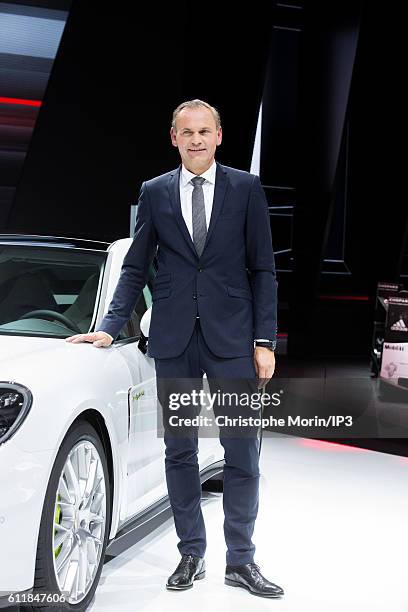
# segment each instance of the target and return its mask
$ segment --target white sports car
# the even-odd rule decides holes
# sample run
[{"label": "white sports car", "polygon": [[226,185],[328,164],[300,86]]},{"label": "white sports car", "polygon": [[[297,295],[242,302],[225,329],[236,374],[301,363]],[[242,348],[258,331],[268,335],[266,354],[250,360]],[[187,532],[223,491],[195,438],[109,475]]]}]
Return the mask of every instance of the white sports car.
[{"label": "white sports car", "polygon": [[[140,343],[142,317],[151,307],[151,280],[146,286],[127,325],[110,348],[99,349],[88,343],[75,344],[64,342],[69,335],[96,330],[107,310],[119,277],[122,263],[133,239],[121,239],[111,244],[66,238],[0,234],[0,594],[2,602],[20,602],[23,610],[31,610],[30,597],[38,593],[31,606],[52,605],[61,610],[64,596],[70,610],[85,610],[94,594],[99,578],[107,545],[116,538],[136,528],[169,507],[164,469],[164,442],[157,435],[156,385],[154,360],[147,356]],[[223,452],[218,440],[202,438],[200,442],[199,464],[203,481],[223,471]]]}]

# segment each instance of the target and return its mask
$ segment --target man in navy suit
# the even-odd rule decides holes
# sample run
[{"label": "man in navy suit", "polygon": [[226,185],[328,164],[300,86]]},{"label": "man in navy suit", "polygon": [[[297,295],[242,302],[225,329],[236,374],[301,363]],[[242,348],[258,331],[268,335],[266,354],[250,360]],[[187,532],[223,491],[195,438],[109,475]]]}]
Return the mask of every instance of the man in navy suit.
[{"label": "man in navy suit", "polygon": [[[171,129],[172,144],[178,148],[182,163],[177,169],[142,183],[133,242],[124,260],[120,277],[107,314],[96,332],[72,336],[66,341],[75,342],[89,341],[98,347],[110,346],[128,320],[147,281],[149,267],[157,251],[158,271],[154,284],[152,309],[147,352],[155,360],[159,396],[166,416],[166,400],[170,390],[168,380],[201,379],[205,371],[209,380],[249,380],[260,386],[272,377],[275,366],[277,285],[267,203],[259,178],[246,172],[224,166],[215,161],[215,151],[223,139],[219,111],[202,100],[190,100],[179,105],[174,111]],[[259,442],[256,436],[221,435],[220,439],[225,451],[224,484],[224,531],[227,547],[225,584],[246,588],[252,594],[267,597],[283,596],[283,589],[264,578],[254,560],[255,547],[251,540],[258,509],[259,465]],[[201,505],[201,490],[197,457],[198,447],[197,430],[183,437],[173,435],[165,424],[166,480],[182,557],[166,585],[168,589],[181,590],[193,587],[193,580],[204,578],[206,540]]]}]

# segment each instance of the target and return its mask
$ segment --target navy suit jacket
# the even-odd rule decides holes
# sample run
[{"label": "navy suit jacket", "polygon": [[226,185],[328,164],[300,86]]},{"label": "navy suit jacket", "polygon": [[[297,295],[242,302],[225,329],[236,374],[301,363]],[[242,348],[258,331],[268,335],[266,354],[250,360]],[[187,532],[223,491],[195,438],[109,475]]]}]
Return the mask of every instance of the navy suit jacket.
[{"label": "navy suit jacket", "polygon": [[211,351],[220,357],[227,358],[252,355],[254,338],[276,339],[277,320],[277,284],[267,201],[258,176],[217,163],[213,207],[203,252],[198,256],[181,212],[179,184],[181,167],[143,183],[140,193],[133,241],[124,259],[120,277],[107,313],[98,328],[116,337],[129,319],[142,290],[147,283],[149,267],[157,251],[158,272],[154,282],[148,346],[148,355],[155,358],[170,358],[179,356],[188,345],[198,314],[205,340]]}]

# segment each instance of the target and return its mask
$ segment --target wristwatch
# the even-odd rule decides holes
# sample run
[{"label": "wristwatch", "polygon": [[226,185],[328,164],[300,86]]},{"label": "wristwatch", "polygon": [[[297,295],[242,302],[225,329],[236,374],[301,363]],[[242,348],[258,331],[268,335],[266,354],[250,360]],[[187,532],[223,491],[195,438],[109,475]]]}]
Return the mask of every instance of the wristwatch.
[{"label": "wristwatch", "polygon": [[254,341],[255,347],[265,347],[272,351],[275,351],[277,342],[275,341],[260,340],[256,340]]}]

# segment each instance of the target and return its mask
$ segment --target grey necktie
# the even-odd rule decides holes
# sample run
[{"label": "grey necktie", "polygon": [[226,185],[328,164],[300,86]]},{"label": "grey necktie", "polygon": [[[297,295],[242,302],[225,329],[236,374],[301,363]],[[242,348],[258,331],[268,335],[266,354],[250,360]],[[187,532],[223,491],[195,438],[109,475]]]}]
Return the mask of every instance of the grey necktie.
[{"label": "grey necktie", "polygon": [[194,177],[191,181],[194,187],[192,195],[192,216],[193,238],[193,242],[197,252],[200,257],[204,248],[207,232],[205,212],[204,196],[202,184],[205,182],[205,178],[199,177]]}]

